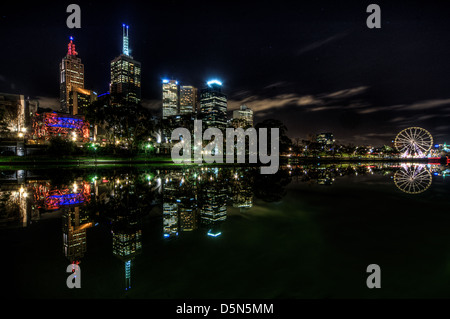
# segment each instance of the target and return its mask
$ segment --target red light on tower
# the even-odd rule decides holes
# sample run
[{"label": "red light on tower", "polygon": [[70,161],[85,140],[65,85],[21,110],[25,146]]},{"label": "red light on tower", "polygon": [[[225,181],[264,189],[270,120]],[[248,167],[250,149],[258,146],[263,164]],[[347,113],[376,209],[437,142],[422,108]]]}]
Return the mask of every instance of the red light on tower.
[{"label": "red light on tower", "polygon": [[70,41],[68,45],[68,55],[77,55],[77,52],[75,50],[75,44],[73,42],[73,38],[71,35],[70,40]]}]

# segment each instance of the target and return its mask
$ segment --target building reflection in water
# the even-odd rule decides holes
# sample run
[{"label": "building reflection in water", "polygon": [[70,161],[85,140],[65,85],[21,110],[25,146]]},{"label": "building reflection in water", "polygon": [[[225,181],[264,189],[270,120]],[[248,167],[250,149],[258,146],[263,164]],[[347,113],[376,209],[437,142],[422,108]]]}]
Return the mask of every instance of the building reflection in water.
[{"label": "building reflection in water", "polygon": [[88,213],[80,207],[66,207],[62,209],[64,212],[62,216],[63,225],[62,229],[63,233],[63,244],[64,254],[71,263],[79,264],[87,250],[87,229],[93,226]]},{"label": "building reflection in water", "polygon": [[112,253],[124,263],[124,286],[125,290],[131,289],[131,278],[132,262],[137,255],[141,253],[142,249],[142,230],[140,229],[138,221],[134,220],[125,216],[118,216],[114,222],[111,230],[112,236]]},{"label": "building reflection in water", "polygon": [[400,191],[410,194],[419,194],[429,190],[434,175],[444,177],[450,173],[450,168],[438,165],[377,163],[369,164],[286,165],[275,175],[260,175],[258,169],[248,168],[229,168],[193,167],[186,169],[156,170],[149,171],[126,168],[122,170],[103,169],[100,173],[96,171],[94,176],[87,170],[77,176],[69,176],[67,181],[55,183],[46,172],[40,176],[28,171],[0,171],[0,221],[2,227],[26,227],[40,219],[53,218],[62,218],[62,244],[64,256],[72,263],[80,263],[87,251],[87,231],[99,222],[110,227],[112,238],[112,252],[123,264],[124,289],[129,290],[132,286],[131,278],[134,259],[142,252],[142,217],[149,213],[153,207],[162,207],[162,239],[180,238],[183,233],[199,231],[207,237],[220,237],[223,233],[223,223],[227,221],[228,210],[230,206],[244,212],[252,209],[254,197],[264,201],[280,201],[286,193],[286,187],[292,182],[303,182],[321,185],[331,185],[341,177],[380,174],[391,178]]},{"label": "building reflection in water", "polygon": [[245,208],[250,208],[253,204],[253,195],[251,185],[252,177],[244,178],[243,171],[250,171],[250,169],[231,169],[205,168],[197,168],[183,171],[174,171],[166,173],[161,179],[163,180],[162,191],[163,225],[163,232],[164,238],[173,238],[177,236],[182,232],[187,232],[201,229],[206,235],[216,237],[221,234],[220,225],[227,219],[227,205],[231,199],[234,207]]},{"label": "building reflection in water", "polygon": [[[433,176],[445,176],[449,174],[448,167],[438,165],[416,164],[400,164],[378,163],[374,164],[324,164],[284,165],[276,175],[264,177],[251,168],[222,168],[198,167],[186,169],[160,170],[149,172],[128,172],[118,173],[105,170],[105,177],[90,176],[79,177],[65,183],[54,185],[45,173],[39,178],[34,174],[24,170],[0,172],[0,219],[2,227],[26,227],[31,223],[57,212],[63,212],[64,218],[72,221],[64,223],[65,232],[69,235],[69,229],[86,228],[82,212],[75,212],[74,207],[83,207],[94,198],[99,205],[123,205],[122,210],[129,211],[133,205],[142,205],[140,209],[149,204],[142,200],[142,194],[162,206],[163,226],[163,237],[168,238],[177,237],[180,233],[202,229],[207,234],[209,230],[217,228],[227,217],[227,207],[231,205],[243,211],[251,209],[255,196],[267,201],[280,200],[285,194],[284,189],[291,181],[313,183],[321,185],[331,185],[342,176],[355,175],[379,174],[391,176],[395,185],[403,192],[410,194],[419,194],[429,189]],[[127,198],[121,198],[122,191],[130,185],[130,192]],[[134,196],[131,204],[123,204],[125,199],[129,201],[130,196]],[[138,179],[144,181],[134,188],[134,181]],[[139,198],[133,193],[133,189],[142,193]],[[73,214],[81,216],[73,218]]]},{"label": "building reflection in water", "polygon": [[[207,234],[210,229],[218,228],[227,218],[227,207],[231,206],[242,211],[252,209],[254,196],[266,201],[279,201],[285,194],[285,187],[292,182],[304,182],[322,185],[331,185],[341,176],[378,174],[391,176],[395,185],[403,192],[411,194],[419,194],[429,189],[434,176],[445,176],[450,173],[447,166],[420,164],[401,164],[377,163],[375,164],[324,164],[284,165],[278,173],[270,176],[258,174],[257,170],[250,168],[223,168],[199,167],[184,169],[125,172],[112,172],[105,169],[103,177],[99,177],[86,174],[63,183],[54,184],[44,172],[40,178],[31,172],[22,170],[16,171],[0,171],[0,222],[3,227],[26,227],[31,223],[59,212],[63,213],[65,233],[69,234],[69,229],[86,229],[83,212],[75,212],[74,207],[83,207],[95,199],[96,204],[106,206],[96,211],[110,210],[114,215],[116,210],[128,211],[132,209],[146,211],[145,207],[155,203],[162,206],[163,228],[163,237],[170,238],[177,237],[180,233],[201,229]],[[128,193],[126,197],[122,196],[125,189]]]}]

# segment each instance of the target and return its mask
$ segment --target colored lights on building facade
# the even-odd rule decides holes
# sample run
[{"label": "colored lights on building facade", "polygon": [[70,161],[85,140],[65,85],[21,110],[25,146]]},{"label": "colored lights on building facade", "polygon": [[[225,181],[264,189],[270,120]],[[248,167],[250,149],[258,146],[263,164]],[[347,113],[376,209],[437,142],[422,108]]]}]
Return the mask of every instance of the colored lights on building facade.
[{"label": "colored lights on building facade", "polygon": [[84,182],[79,192],[73,192],[73,189],[67,188],[63,189],[59,189],[49,190],[45,196],[44,205],[45,209],[50,210],[57,210],[62,206],[75,205],[85,203],[90,201],[90,194],[91,188],[89,183]]},{"label": "colored lights on building facade", "polygon": [[72,56],[76,56],[78,54],[75,49],[75,44],[73,42],[73,38],[71,35],[70,40],[70,41],[68,45],[68,50],[67,55]]},{"label": "colored lights on building facade", "polygon": [[123,44],[122,53],[125,55],[129,56],[129,43],[128,32],[129,26],[124,24],[122,25],[123,29]]},{"label": "colored lights on building facade", "polygon": [[91,196],[91,187],[90,183],[84,181],[80,183],[75,183],[70,187],[62,187],[56,188],[52,187],[50,183],[34,183],[31,187],[33,195],[33,198],[37,208],[48,210],[57,210],[63,206],[66,207],[73,205],[78,205],[90,202]]},{"label": "colored lights on building facade", "polygon": [[86,142],[89,140],[90,131],[89,127],[89,123],[85,121],[84,116],[73,116],[66,114],[51,113],[47,112],[41,115],[37,113],[35,119],[33,126],[34,126],[34,135],[39,139],[49,140],[52,136],[71,137],[74,135],[80,138],[81,141]]}]

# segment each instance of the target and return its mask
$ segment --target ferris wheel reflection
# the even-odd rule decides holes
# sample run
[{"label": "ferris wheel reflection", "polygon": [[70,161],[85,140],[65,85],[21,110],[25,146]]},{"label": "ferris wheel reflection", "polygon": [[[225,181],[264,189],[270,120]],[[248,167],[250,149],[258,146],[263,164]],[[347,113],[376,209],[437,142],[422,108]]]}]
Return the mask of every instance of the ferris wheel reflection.
[{"label": "ferris wheel reflection", "polygon": [[398,189],[399,189],[403,192],[410,194],[419,194],[424,192],[431,186],[432,182],[432,174],[430,169],[424,164],[402,164],[400,169],[394,174],[394,182]]}]

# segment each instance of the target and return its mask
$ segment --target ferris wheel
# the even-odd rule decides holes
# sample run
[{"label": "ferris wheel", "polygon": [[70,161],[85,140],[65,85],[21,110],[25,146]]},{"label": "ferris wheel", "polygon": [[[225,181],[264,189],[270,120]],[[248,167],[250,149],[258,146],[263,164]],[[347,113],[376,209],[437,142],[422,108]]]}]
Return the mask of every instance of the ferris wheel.
[{"label": "ferris wheel", "polygon": [[401,154],[402,157],[425,157],[430,150],[433,144],[433,138],[431,134],[426,130],[422,128],[418,127],[411,127],[403,130],[397,134],[394,144],[396,148]]},{"label": "ferris wheel", "polygon": [[404,192],[410,194],[418,194],[423,192],[427,190],[430,186],[432,182],[432,176],[430,171],[426,169],[425,165],[403,165],[401,169],[394,174],[394,182],[399,189]]}]

